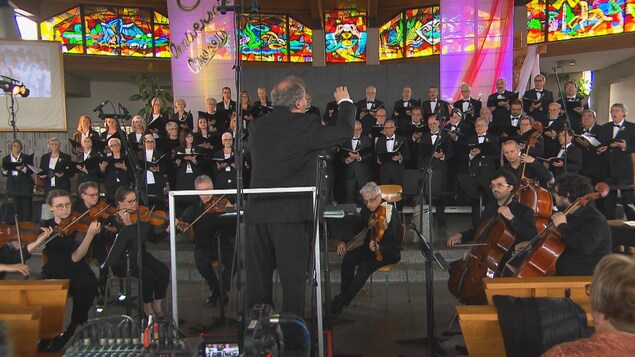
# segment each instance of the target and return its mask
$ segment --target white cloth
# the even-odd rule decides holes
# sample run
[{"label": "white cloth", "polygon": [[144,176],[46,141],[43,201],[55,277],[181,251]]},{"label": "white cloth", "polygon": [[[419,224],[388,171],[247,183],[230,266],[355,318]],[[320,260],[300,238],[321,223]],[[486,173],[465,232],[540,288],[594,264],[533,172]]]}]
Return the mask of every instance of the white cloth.
[{"label": "white cloth", "polygon": [[[393,135],[392,139],[394,140],[387,140],[386,142],[386,146],[387,152],[393,152],[395,138]],[[392,138],[388,138],[386,139],[390,139]]]},{"label": "white cloth", "polygon": [[[50,158],[48,167],[50,168],[48,169],[54,170],[56,166],[59,159],[59,156],[54,158],[52,157]],[[50,183],[51,187],[54,187],[56,182],[56,177],[54,174],[50,179]]]},{"label": "white cloth", "polygon": [[[147,184],[155,184],[154,174],[152,171],[148,170],[146,170],[146,180]],[[152,161],[152,150],[145,150],[146,161],[147,163],[151,163]]]}]

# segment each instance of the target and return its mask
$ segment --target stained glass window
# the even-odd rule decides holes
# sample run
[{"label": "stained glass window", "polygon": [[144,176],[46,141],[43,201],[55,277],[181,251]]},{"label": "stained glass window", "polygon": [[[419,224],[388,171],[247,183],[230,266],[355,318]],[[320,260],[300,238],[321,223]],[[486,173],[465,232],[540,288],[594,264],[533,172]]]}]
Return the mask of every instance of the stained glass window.
[{"label": "stained glass window", "polygon": [[291,62],[312,62],[312,38],[313,34],[312,30],[293,18],[289,16],[289,37],[290,59]]},{"label": "stained glass window", "polygon": [[241,59],[247,61],[280,62],[288,62],[289,58],[288,48],[287,25],[287,15],[257,14],[255,15],[247,15],[243,17],[243,21],[242,32],[240,40]]},{"label": "stained glass window", "polygon": [[367,25],[366,14],[355,10],[340,10],[325,15],[324,31],[325,31],[326,62],[333,63],[362,62],[366,62]]},{"label": "stained glass window", "polygon": [[61,41],[62,51],[66,53],[84,53],[83,30],[79,7],[75,7],[40,23],[41,36],[43,40],[56,41]]},{"label": "stained glass window", "polygon": [[555,41],[596,36],[619,33],[623,32],[624,28],[624,0],[597,0],[593,1],[575,0],[557,0],[550,3],[548,9],[549,18],[548,41]]},{"label": "stained glass window", "polygon": [[411,58],[431,55],[440,53],[440,42],[441,36],[439,16],[440,10],[439,6],[405,10],[405,30],[406,36],[405,53],[407,58]]},{"label": "stained glass window", "polygon": [[625,6],[625,10],[624,31],[627,32],[635,32],[635,0],[627,0]]},{"label": "stained glass window", "polygon": [[169,22],[168,18],[159,13],[147,8],[135,8],[92,6],[81,5],[40,23],[42,39],[61,41],[63,53],[71,53],[114,56],[156,57],[169,57]]},{"label": "stained glass window", "polygon": [[379,56],[380,60],[390,60],[404,57],[404,36],[402,14],[401,13],[379,28],[379,46],[380,54]]},{"label": "stained glass window", "polygon": [[527,44],[533,44],[540,43],[545,41],[546,15],[546,0],[533,0],[526,4],[527,14]]}]

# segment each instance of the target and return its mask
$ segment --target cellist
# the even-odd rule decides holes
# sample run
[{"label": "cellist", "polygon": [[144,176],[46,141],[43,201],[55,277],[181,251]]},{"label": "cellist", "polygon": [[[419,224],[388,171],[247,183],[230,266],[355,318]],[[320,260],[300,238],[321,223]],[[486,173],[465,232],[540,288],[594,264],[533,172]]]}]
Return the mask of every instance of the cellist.
[{"label": "cellist", "polygon": [[[604,256],[611,253],[611,232],[606,219],[593,204],[586,204],[568,216],[563,213],[577,199],[594,191],[588,178],[574,174],[559,176],[554,186],[553,195],[559,212],[552,214],[552,221],[558,232],[566,243],[566,247],[556,262],[556,275],[563,276],[590,276],[600,259]],[[524,242],[516,245],[515,250],[520,251],[528,242]]]},{"label": "cellist", "polygon": [[540,184],[540,186],[546,187],[549,183],[553,182],[553,177],[549,170],[543,166],[540,162],[533,157],[527,154],[521,154],[520,148],[516,140],[508,140],[503,143],[501,148],[504,156],[507,161],[503,166],[514,173],[518,181],[524,178],[528,178]]},{"label": "cellist", "polygon": [[[397,209],[393,205],[383,201],[380,187],[374,182],[369,182],[359,191],[366,206],[362,207],[361,216],[365,223],[373,223],[374,229],[370,229],[366,235],[363,243],[358,247],[347,252],[347,244],[343,241],[338,242],[337,255],[344,255],[341,270],[341,281],[340,294],[335,297],[332,302],[332,315],[337,316],[342,312],[343,308],[349,304],[363,286],[370,275],[381,267],[387,265],[394,264],[400,261],[403,230]],[[383,226],[383,234],[377,238],[377,226]],[[384,211],[384,215],[376,214]],[[354,273],[357,266],[357,274]]]},{"label": "cellist", "polygon": [[490,188],[495,199],[486,204],[481,215],[481,219],[479,225],[462,232],[457,232],[451,235],[447,240],[446,244],[451,247],[455,245],[472,241],[479,226],[491,219],[494,215],[499,214],[508,222],[510,227],[516,235],[515,243],[529,240],[537,234],[535,223],[534,213],[532,209],[514,200],[505,205],[508,200],[509,196],[513,194],[514,190],[518,183],[518,180],[514,173],[504,168],[497,171],[490,179]]}]

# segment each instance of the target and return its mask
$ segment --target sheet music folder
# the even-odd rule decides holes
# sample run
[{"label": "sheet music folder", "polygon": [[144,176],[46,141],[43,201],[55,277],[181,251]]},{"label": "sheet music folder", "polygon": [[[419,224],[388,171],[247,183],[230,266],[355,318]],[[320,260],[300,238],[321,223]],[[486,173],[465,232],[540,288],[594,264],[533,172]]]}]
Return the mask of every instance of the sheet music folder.
[{"label": "sheet music folder", "polygon": [[[108,255],[104,262],[99,268],[102,269],[118,264],[122,261],[123,254],[129,246],[129,242],[130,242],[137,237],[137,224],[127,225],[122,227],[116,237],[112,247],[108,254]],[[150,226],[147,224],[139,224],[139,232],[142,239],[141,245],[147,236],[147,232]]]}]

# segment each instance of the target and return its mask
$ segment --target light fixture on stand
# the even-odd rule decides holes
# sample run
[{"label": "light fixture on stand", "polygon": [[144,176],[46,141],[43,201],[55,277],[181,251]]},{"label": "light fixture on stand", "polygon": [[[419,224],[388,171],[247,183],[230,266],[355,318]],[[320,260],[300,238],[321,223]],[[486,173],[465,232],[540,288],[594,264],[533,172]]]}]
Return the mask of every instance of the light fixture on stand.
[{"label": "light fixture on stand", "polygon": [[23,82],[6,76],[1,75],[0,78],[0,87],[4,93],[9,94],[11,98],[10,113],[10,124],[13,129],[13,138],[16,139],[17,137],[17,132],[15,110],[14,106],[15,104],[15,97],[18,96],[25,97],[29,97],[30,91]]}]

